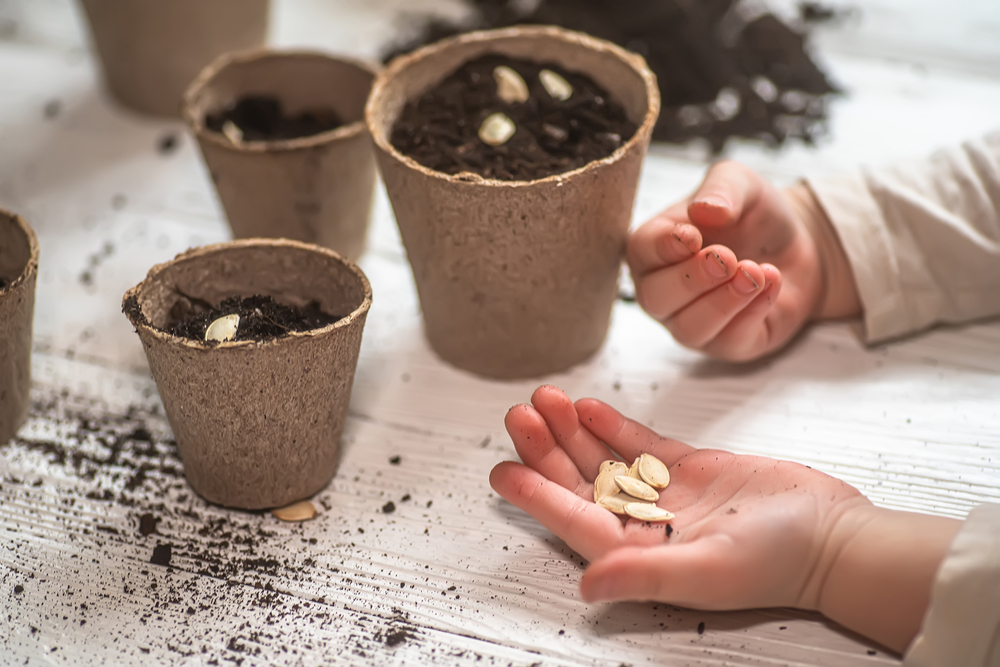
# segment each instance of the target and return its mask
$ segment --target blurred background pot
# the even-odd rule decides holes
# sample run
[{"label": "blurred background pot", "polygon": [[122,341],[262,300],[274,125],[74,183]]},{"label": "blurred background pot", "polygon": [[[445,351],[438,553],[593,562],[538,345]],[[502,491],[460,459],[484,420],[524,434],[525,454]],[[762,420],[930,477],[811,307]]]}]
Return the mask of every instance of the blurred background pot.
[{"label": "blurred background pot", "polygon": [[[640,57],[608,42],[554,27],[520,27],[463,34],[397,58],[376,78],[365,114],[376,148],[376,154],[416,282],[429,342],[442,358],[460,368],[494,378],[534,377],[560,371],[588,358],[601,346],[607,331],[641,166],[660,104],[655,78]],[[583,73],[610,92],[639,127],[635,135],[609,156],[576,170],[532,181],[501,181],[446,174],[426,168],[393,148],[388,137],[406,103],[422,95],[466,62],[491,52],[538,62],[554,62],[567,70]]]},{"label": "blurred background pot", "polygon": [[[144,281],[124,294],[124,310],[139,335],[175,437],[189,483],[203,498],[221,505],[249,509],[282,506],[314,494],[335,474],[365,320],[371,303],[371,288],[361,269],[328,249],[288,240],[253,239],[219,244],[191,250],[152,268]],[[262,342],[240,341],[212,345],[168,334],[161,329],[170,323],[172,309],[189,296],[215,305],[229,296],[250,296],[267,294],[282,303],[302,308],[315,301],[325,313],[346,316],[331,325]]]},{"label": "blurred background pot", "polygon": [[0,208],[0,444],[6,443],[15,434],[26,418],[29,406],[30,374],[30,361],[35,293],[39,255],[39,249],[35,233],[22,218]]},{"label": "blurred background pot", "polygon": [[[262,50],[223,56],[203,71],[185,94],[183,116],[197,138],[235,238],[280,237],[324,245],[353,260],[363,253],[373,195],[376,169],[369,135],[364,123],[364,107],[377,67],[366,63],[312,52]],[[245,96],[267,96],[277,98],[288,115],[319,109],[333,110],[344,124],[328,132],[291,139],[233,142],[226,135],[206,128],[206,114],[217,114]]]},{"label": "blurred background pot", "polygon": [[81,0],[91,31],[93,44],[101,61],[105,83],[113,95],[124,105],[138,111],[155,115],[178,116],[184,91],[201,70],[221,54],[231,51],[258,47],[264,44],[268,24],[269,0]]}]

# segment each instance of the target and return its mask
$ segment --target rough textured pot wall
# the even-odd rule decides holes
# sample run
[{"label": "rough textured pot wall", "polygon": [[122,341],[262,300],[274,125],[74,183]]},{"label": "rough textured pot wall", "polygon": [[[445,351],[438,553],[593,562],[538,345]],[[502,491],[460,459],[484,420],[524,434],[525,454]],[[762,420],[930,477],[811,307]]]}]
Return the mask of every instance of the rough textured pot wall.
[{"label": "rough textured pot wall", "polygon": [[7,285],[0,289],[0,444],[7,442],[24,422],[29,408],[30,366],[33,315],[39,256],[39,248],[34,232],[23,219],[0,208],[0,276]]},{"label": "rough textured pot wall", "polygon": [[[140,336],[183,461],[188,482],[203,497],[218,504],[249,509],[281,506],[314,494],[334,476],[339,460],[339,446],[351,393],[363,329],[371,299],[371,289],[362,271],[327,249],[286,240],[244,240],[192,250],[152,269],[146,279],[124,295],[125,310]],[[316,299],[326,312],[350,316],[326,327],[265,342],[232,342],[214,346],[169,335],[154,327],[165,326],[170,309],[181,297],[179,292],[216,303],[226,296],[264,294],[300,307]],[[136,298],[142,317],[129,309],[129,301]]]},{"label": "rough textured pot wall", "polygon": [[[267,50],[224,56],[204,71],[186,92],[183,116],[197,138],[235,238],[282,237],[327,246],[353,260],[363,253],[375,182],[375,161],[368,132],[363,122],[365,102],[377,69],[371,64],[309,52],[281,52]],[[222,109],[246,94],[268,94],[281,100],[286,113],[296,113],[309,108],[324,107],[334,109],[346,124],[335,130],[300,139],[234,144],[223,136],[205,129],[205,115]]]},{"label": "rough textured pot wall", "polygon": [[[533,377],[560,371],[589,357],[600,347],[606,335],[641,166],[660,104],[655,80],[641,58],[607,42],[555,28],[525,27],[461,35],[397,59],[377,77],[366,111],[380,167],[415,278],[429,342],[442,358],[461,368],[495,378]],[[432,87],[466,61],[492,52],[538,61],[553,61],[570,70],[586,73],[616,97],[639,128],[635,136],[609,157],[574,171],[534,181],[514,182],[486,180],[474,175],[448,175],[425,168],[392,148],[387,136],[406,102]]]},{"label": "rough textured pot wall", "polygon": [[223,53],[261,46],[266,38],[270,0],[81,0],[91,31],[93,44],[100,58],[105,81],[112,94],[125,105],[139,111],[156,115],[179,116],[183,92],[202,69]]}]

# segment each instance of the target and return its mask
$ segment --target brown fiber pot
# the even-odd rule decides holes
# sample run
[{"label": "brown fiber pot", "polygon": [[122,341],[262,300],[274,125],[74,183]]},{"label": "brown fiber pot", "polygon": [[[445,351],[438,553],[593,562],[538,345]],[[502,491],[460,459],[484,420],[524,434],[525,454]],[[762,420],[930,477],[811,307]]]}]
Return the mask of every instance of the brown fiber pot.
[{"label": "brown fiber pot", "polygon": [[[463,369],[494,378],[527,378],[561,371],[589,357],[601,346],[606,335],[641,166],[660,104],[655,78],[641,57],[599,39],[553,27],[519,27],[470,33],[449,39],[395,59],[376,79],[366,109],[366,119],[376,147],[377,158],[414,275],[430,344],[443,359]],[[432,171],[398,152],[389,142],[391,130],[406,102],[419,96],[466,62],[489,52],[542,62],[555,62],[569,70],[584,73],[608,90],[625,108],[629,118],[640,126],[635,135],[612,155],[570,172],[532,181],[499,181]]]},{"label": "brown fiber pot", "polygon": [[34,232],[22,218],[0,208],[0,278],[5,283],[0,289],[0,444],[6,443],[15,434],[26,418],[29,406],[30,372],[30,360],[35,293],[39,256],[39,246]]},{"label": "brown fiber pot", "polygon": [[183,92],[201,70],[220,55],[229,51],[259,47],[264,43],[268,26],[269,0],[80,0],[90,26],[94,46],[100,58],[106,84],[114,96],[124,105],[138,111],[156,115],[179,116]]},{"label": "brown fiber pot", "polygon": [[[123,308],[139,335],[183,460],[186,477],[194,490],[211,502],[232,507],[255,509],[282,506],[314,494],[332,478],[339,462],[339,445],[345,421],[366,317],[372,300],[370,284],[360,268],[326,248],[282,239],[250,239],[193,249],[151,269],[145,280],[125,293]],[[186,298],[180,293],[216,304],[228,296],[270,295],[280,302],[301,307],[316,301],[326,313],[347,315],[336,324],[263,342],[243,341],[210,345],[164,333],[171,309]]]},{"label": "brown fiber pot", "polygon": [[[235,238],[282,237],[327,246],[353,260],[363,253],[373,195],[376,169],[370,139],[364,123],[364,106],[377,68],[363,62],[312,52],[262,50],[223,56],[203,71],[185,94],[183,117],[197,138]],[[274,95],[281,101],[285,113],[293,114],[309,108],[332,108],[346,124],[331,131],[298,139],[233,143],[223,135],[205,128],[205,114],[217,112],[248,94]]]}]

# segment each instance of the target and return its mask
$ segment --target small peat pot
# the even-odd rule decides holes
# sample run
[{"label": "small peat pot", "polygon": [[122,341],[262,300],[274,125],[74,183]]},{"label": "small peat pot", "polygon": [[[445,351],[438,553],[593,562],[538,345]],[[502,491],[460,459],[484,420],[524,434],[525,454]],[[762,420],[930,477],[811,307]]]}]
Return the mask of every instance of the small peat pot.
[{"label": "small peat pot", "polygon": [[178,117],[184,91],[201,70],[223,53],[263,46],[267,31],[270,0],[89,0],[81,0],[90,28],[93,44],[100,59],[106,85],[115,98],[126,106],[142,113]]},{"label": "small peat pot", "polygon": [[[125,294],[122,307],[140,337],[183,462],[186,476],[193,489],[212,503],[245,509],[281,507],[314,494],[334,476],[339,460],[339,447],[348,407],[364,325],[372,297],[368,280],[356,265],[328,249],[283,239],[248,239],[193,249],[151,269],[146,279]],[[277,325],[283,335],[262,338],[249,326],[248,340],[241,340],[245,321]],[[273,308],[322,318],[298,331]],[[242,302],[243,321],[232,322],[238,309],[230,300]],[[198,328],[197,319],[212,319]]]},{"label": "small peat pot", "polygon": [[[640,171],[660,105],[655,78],[641,58],[605,41],[554,27],[519,27],[460,35],[397,58],[375,78],[365,116],[376,147],[376,155],[414,275],[430,344],[443,359],[458,367],[488,377],[504,379],[535,377],[567,369],[597,352],[606,337]],[[437,125],[437,118],[449,118],[450,126]]]},{"label": "small peat pot", "polygon": [[22,425],[28,413],[30,381],[30,358],[36,281],[38,269],[39,249],[35,233],[22,218],[0,208],[0,444],[6,443]]},{"label": "small peat pot", "polygon": [[198,141],[235,238],[272,237],[289,238],[330,248],[355,261],[363,252],[374,188],[376,168],[369,135],[364,123],[364,107],[377,67],[366,63],[313,52],[263,50],[223,55],[203,71],[186,91],[182,115]]}]

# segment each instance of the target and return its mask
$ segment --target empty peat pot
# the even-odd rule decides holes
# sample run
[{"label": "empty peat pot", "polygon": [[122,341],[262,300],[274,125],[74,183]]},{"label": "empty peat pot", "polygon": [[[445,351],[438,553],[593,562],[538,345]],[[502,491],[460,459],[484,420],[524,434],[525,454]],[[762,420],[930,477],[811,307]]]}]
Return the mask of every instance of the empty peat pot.
[{"label": "empty peat pot", "polygon": [[[200,74],[185,94],[183,116],[198,141],[235,238],[270,237],[288,238],[329,247],[353,261],[363,253],[374,189],[376,169],[370,138],[364,123],[364,107],[377,67],[366,63],[313,52],[260,50],[222,56]],[[332,111],[343,124],[334,129],[307,136],[285,139],[234,141],[228,135],[208,128],[205,116],[218,114],[246,97],[276,98],[287,115]]]},{"label": "empty peat pot", "polygon": [[35,233],[21,217],[0,208],[0,444],[6,443],[22,425],[27,415],[29,404],[30,374],[30,359],[35,291],[38,268],[39,249]]},{"label": "empty peat pot", "polygon": [[[641,58],[605,41],[554,27],[520,27],[469,33],[437,43],[393,60],[376,78],[366,109],[366,119],[375,144],[377,158],[413,272],[430,344],[443,359],[460,368],[493,378],[528,378],[561,371],[591,356],[602,344],[606,336],[641,167],[660,103],[656,80]],[[405,105],[439,83],[466,62],[493,53],[541,63],[554,62],[569,71],[585,74],[606,90],[624,107],[627,117],[639,127],[635,134],[608,157],[588,164],[579,169],[531,181],[488,180],[469,174],[450,175],[427,168],[399,152],[390,142],[391,131]]]},{"label": "empty peat pot", "polygon": [[[183,462],[186,477],[193,488],[207,500],[225,506],[254,509],[282,506],[314,494],[334,476],[339,460],[339,447],[349,402],[364,325],[372,297],[369,281],[357,266],[326,248],[283,239],[250,239],[208,246],[185,252],[169,262],[153,267],[144,281],[124,294],[123,309],[140,337]],[[251,296],[260,294],[302,309],[315,301],[325,313],[344,316],[334,324],[265,341],[238,341],[212,344],[164,333],[175,312],[190,303],[187,297],[216,305],[229,296]]]},{"label": "empty peat pot", "polygon": [[178,117],[184,90],[201,70],[220,55],[230,51],[260,47],[264,42],[268,26],[269,0],[81,0],[90,28],[93,44],[101,62],[105,82],[112,95],[126,106],[143,113]]}]

